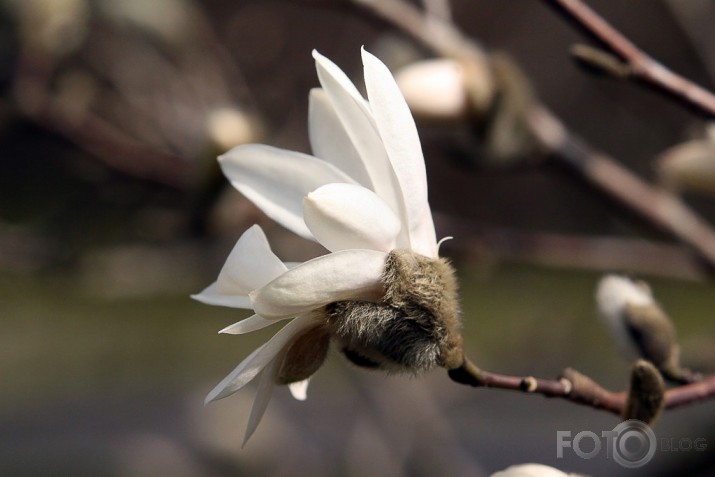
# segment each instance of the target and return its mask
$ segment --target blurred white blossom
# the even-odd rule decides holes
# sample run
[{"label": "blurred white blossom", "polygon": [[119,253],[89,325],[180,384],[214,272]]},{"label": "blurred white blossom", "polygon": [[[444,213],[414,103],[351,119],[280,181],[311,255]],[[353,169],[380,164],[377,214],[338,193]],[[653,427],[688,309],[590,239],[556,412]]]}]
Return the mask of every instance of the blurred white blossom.
[{"label": "blurred white blossom", "polygon": [[649,287],[646,283],[617,275],[606,275],[599,283],[596,298],[600,316],[610,330],[621,350],[628,358],[641,357],[649,361],[657,367],[665,377],[673,381],[686,382],[697,378],[694,374],[680,365],[680,348],[678,344],[675,328],[669,317],[655,300]]},{"label": "blurred white blossom", "polygon": [[555,468],[541,464],[522,464],[508,467],[507,469],[492,474],[491,477],[570,477],[578,477],[578,474],[567,474]]},{"label": "blurred white blossom", "polygon": [[417,116],[432,119],[450,120],[459,119],[466,116],[470,107],[470,100],[467,92],[465,72],[461,63],[455,60],[442,58],[415,62],[401,69],[395,76],[399,86],[413,113]]}]

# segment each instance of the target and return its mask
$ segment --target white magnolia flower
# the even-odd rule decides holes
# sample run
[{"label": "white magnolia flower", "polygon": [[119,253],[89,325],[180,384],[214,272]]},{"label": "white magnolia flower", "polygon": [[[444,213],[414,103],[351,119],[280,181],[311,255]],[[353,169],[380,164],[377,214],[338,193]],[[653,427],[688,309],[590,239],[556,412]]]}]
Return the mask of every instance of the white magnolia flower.
[{"label": "white magnolia flower", "polygon": [[258,392],[249,418],[246,441],[255,429],[265,409],[275,384],[287,384],[296,398],[305,399],[308,379],[322,364],[331,341],[355,364],[394,371],[419,372],[437,365],[452,369],[463,363],[455,282],[449,265],[438,257],[438,245],[428,201],[424,160],[414,120],[389,70],[376,57],[363,50],[362,54],[368,102],[335,64],[314,51],[321,87],[310,92],[309,131],[314,156],[261,145],[240,145],[219,158],[221,168],[233,185],[273,219],[303,237],[320,242],[330,253],[295,266],[287,265],[274,255],[262,230],[256,225],[244,233],[230,254],[215,283],[193,298],[205,303],[254,310],[256,314],[221,331],[232,334],[251,332],[286,319],[291,321],[243,361],[207,396],[207,402],[230,395],[258,377]]}]

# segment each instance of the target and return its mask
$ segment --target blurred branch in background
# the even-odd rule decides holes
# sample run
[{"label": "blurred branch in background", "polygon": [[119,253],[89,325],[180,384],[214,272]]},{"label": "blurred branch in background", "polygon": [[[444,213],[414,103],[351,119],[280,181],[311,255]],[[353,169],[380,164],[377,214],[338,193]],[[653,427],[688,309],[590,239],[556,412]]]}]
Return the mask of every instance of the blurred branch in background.
[{"label": "blurred branch in background", "polygon": [[20,112],[38,124],[67,138],[111,167],[136,177],[183,189],[191,189],[206,178],[206,170],[215,167],[214,158],[217,152],[260,137],[260,124],[239,70],[225,52],[201,6],[189,0],[136,1],[30,0],[21,2],[6,0],[18,19],[22,43],[13,81],[13,97]]},{"label": "blurred branch in background", "polygon": [[[638,80],[655,87],[673,96],[687,105],[697,109],[708,116],[715,117],[715,95],[665,67],[640,49],[625,36],[607,22],[585,3],[580,0],[545,0],[572,21],[589,35],[595,39],[611,52],[624,63],[623,70],[628,72],[626,76]],[[601,64],[597,61],[591,61],[591,65],[597,67]],[[589,56],[582,56],[581,60],[588,60]]]},{"label": "blurred branch in background", "polygon": [[[5,163],[6,181],[18,190],[2,194],[8,204],[0,221],[0,242],[8,245],[0,255],[0,267],[13,271],[35,271],[62,264],[79,264],[81,269],[97,260],[92,248],[108,243],[118,247],[117,256],[130,257],[120,244],[124,241],[154,240],[186,248],[188,239],[204,236],[225,183],[218,169],[215,156],[239,144],[257,141],[264,133],[263,120],[234,56],[228,53],[204,4],[190,0],[121,0],[0,0],[0,11],[14,22],[17,40],[5,97],[13,126],[28,124],[52,137],[67,140],[57,152],[23,161],[22,154],[8,151]],[[159,269],[169,270],[178,262],[159,248],[137,247],[145,257],[149,253]],[[123,281],[110,284],[128,268],[115,259],[116,270],[107,269],[107,280],[86,280],[93,283],[107,283],[110,295]],[[132,282],[148,284],[158,282],[134,269]],[[29,208],[22,203],[25,190],[35,188]],[[25,171],[44,170],[31,186]],[[54,187],[44,187],[48,176],[56,174]]]},{"label": "blurred branch in background", "polygon": [[435,214],[436,226],[441,230],[448,230],[460,239],[445,244],[445,248],[453,249],[468,258],[473,255],[482,264],[495,260],[516,261],[554,267],[571,267],[601,271],[626,270],[638,274],[645,274],[689,280],[702,280],[707,277],[693,259],[689,251],[680,246],[661,243],[635,238],[572,235],[542,232],[530,232],[511,228],[482,225],[466,220],[440,214]]},{"label": "blurred branch in background", "polygon": [[[650,184],[621,165],[614,159],[600,152],[572,134],[568,127],[531,94],[527,80],[513,62],[502,60],[503,56],[490,55],[478,44],[469,39],[450,23],[430,19],[416,8],[401,0],[353,0],[353,3],[366,9],[410,36],[436,54],[456,60],[463,69],[464,86],[477,126],[486,132],[486,140],[494,143],[491,149],[487,143],[486,151],[494,153],[497,162],[513,163],[520,161],[533,162],[536,156],[542,164],[550,160],[565,165],[597,190],[612,199],[626,210],[634,211],[642,218],[658,229],[665,230],[695,250],[700,258],[711,268],[715,267],[715,230],[679,198],[670,192]],[[696,98],[710,98],[709,93],[698,91]],[[507,139],[521,144],[507,146]]]},{"label": "blurred branch in background", "polygon": [[665,2],[672,12],[674,16],[681,26],[684,32],[690,39],[695,48],[696,53],[707,70],[711,79],[715,81],[715,51],[712,47],[715,42],[715,31],[712,27],[712,17],[715,12],[715,6],[710,0],[692,0],[685,2],[681,0],[666,0]]}]

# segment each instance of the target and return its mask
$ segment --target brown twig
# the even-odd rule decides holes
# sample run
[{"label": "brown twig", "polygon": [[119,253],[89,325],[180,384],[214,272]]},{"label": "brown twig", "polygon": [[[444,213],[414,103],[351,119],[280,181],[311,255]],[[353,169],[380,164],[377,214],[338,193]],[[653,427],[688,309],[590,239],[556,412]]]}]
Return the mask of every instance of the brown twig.
[{"label": "brown twig", "polygon": [[[610,412],[622,416],[627,400],[627,393],[608,391],[590,378],[568,367],[557,380],[542,379],[529,376],[524,377],[500,374],[481,370],[470,361],[466,359],[462,367],[448,371],[450,378],[458,383],[477,387],[485,387],[523,392],[531,394],[537,394],[547,397],[564,399],[574,403]],[[679,386],[665,392],[665,409],[673,409],[698,402],[703,400],[715,398],[715,375],[710,375],[697,382]]]},{"label": "brown twig", "polygon": [[711,117],[715,117],[715,95],[685,78],[675,73],[654,59],[643,51],[581,0],[544,0],[549,4],[557,9],[591,36],[626,63],[630,73],[629,77],[638,79],[665,92],[686,104],[696,108]]},{"label": "brown twig", "polygon": [[523,377],[499,374],[481,370],[466,358],[462,367],[448,371],[451,379],[458,383],[478,387],[486,387],[523,392],[533,394],[539,394],[546,397],[565,399],[575,403],[581,404],[619,414],[625,405],[626,397],[625,393],[615,393],[606,390],[589,378],[570,368],[564,370],[561,377],[556,380],[541,379],[530,376]]},{"label": "brown twig", "polygon": [[711,398],[715,395],[715,375],[704,376],[700,381],[676,387],[668,390],[665,394],[665,409],[673,409],[677,408]]}]

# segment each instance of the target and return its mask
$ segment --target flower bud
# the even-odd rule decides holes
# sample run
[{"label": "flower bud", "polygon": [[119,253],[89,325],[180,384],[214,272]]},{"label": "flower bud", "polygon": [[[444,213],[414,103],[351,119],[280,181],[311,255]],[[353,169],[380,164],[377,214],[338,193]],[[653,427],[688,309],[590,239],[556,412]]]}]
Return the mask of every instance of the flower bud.
[{"label": "flower bud", "polygon": [[413,114],[421,118],[442,120],[459,119],[465,117],[469,109],[469,99],[465,83],[465,70],[459,62],[449,59],[435,59],[416,62],[400,70],[395,76],[397,82]]},{"label": "flower bud", "polygon": [[715,195],[715,141],[700,140],[687,142],[670,148],[661,154],[656,166],[661,182],[668,188],[674,190],[686,190],[709,195]]},{"label": "flower bud", "polygon": [[654,423],[663,409],[665,402],[664,397],[665,389],[665,385],[662,377],[658,370],[650,362],[643,360],[638,360],[634,365],[632,370],[630,386],[627,400],[623,415],[624,420],[632,419],[636,419],[650,425]]},{"label": "flower bud", "polygon": [[608,275],[600,281],[596,296],[599,314],[626,355],[642,357],[655,365],[666,378],[675,381],[688,381],[692,379],[692,373],[681,368],[679,362],[680,349],[677,340],[675,329],[670,319],[654,299],[647,284],[616,275]]},{"label": "flower bud", "polygon": [[238,145],[252,142],[256,140],[258,135],[257,129],[251,117],[239,109],[230,107],[223,107],[215,109],[208,114],[206,121],[206,127],[208,136],[217,149],[222,150],[230,149]]}]

